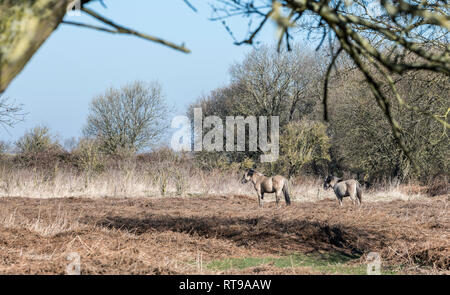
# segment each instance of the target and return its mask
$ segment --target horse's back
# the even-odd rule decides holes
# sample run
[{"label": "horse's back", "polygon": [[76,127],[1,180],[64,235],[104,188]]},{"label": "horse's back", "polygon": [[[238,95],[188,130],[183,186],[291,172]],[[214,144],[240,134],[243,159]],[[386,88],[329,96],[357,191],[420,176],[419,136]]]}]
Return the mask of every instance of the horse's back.
[{"label": "horse's back", "polygon": [[286,178],[284,176],[280,175],[276,175],[272,177],[274,185],[277,184],[283,186],[286,180]]},{"label": "horse's back", "polygon": [[357,189],[360,185],[358,181],[354,179],[352,179],[345,181],[348,189],[348,190],[352,190],[352,191]]},{"label": "horse's back", "polygon": [[272,181],[275,183],[284,183],[285,177],[284,177],[280,175],[276,175],[272,177]]},{"label": "horse's back", "polygon": [[336,190],[335,191],[342,197],[349,196],[351,193],[351,195],[355,195],[357,191],[357,188],[360,186],[358,181],[353,179],[349,179],[338,183],[336,186]]},{"label": "horse's back", "polygon": [[261,184],[266,193],[272,193],[276,191],[281,190],[283,187],[285,182],[285,178],[282,176],[280,175],[276,175],[272,177],[266,177],[262,183]]}]

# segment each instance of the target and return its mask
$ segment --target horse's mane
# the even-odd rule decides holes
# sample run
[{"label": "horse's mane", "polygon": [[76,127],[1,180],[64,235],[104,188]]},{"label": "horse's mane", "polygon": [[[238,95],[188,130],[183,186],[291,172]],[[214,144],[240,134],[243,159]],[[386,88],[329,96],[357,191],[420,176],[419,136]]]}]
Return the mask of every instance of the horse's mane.
[{"label": "horse's mane", "polygon": [[328,176],[326,181],[329,182],[333,179],[336,179],[337,181],[337,183],[344,181],[344,179],[342,178],[336,177],[338,176],[331,175],[329,176]]}]

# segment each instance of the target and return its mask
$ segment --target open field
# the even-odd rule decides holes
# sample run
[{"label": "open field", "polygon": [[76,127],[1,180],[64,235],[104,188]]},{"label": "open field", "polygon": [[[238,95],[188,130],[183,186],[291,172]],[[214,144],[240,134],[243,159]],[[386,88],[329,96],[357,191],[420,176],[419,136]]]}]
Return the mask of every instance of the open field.
[{"label": "open field", "polygon": [[238,274],[364,274],[366,270],[366,257],[369,252],[378,252],[382,259],[382,272],[388,274],[402,273],[411,274],[450,273],[450,221],[448,196],[415,198],[410,200],[394,199],[382,202],[368,200],[360,207],[353,207],[348,199],[344,199],[344,207],[338,207],[335,199],[327,197],[316,201],[294,202],[292,206],[276,208],[271,194],[266,197],[268,201],[262,209],[258,208],[255,196],[237,195],[193,195],[185,197],[91,198],[86,197],[44,198],[0,197],[0,273],[15,274],[64,274],[68,263],[67,255],[72,252],[78,252],[81,258],[81,274]]}]

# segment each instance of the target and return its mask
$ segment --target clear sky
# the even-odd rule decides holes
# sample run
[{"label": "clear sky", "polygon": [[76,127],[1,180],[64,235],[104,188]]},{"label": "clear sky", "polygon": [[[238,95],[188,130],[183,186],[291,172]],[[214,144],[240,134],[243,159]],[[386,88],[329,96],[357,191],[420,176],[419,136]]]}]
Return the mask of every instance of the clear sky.
[{"label": "clear sky", "polygon": [[[248,46],[236,46],[222,24],[208,20],[212,11],[207,1],[191,0],[198,10],[198,14],[194,12],[181,0],[158,1],[136,0],[105,0],[106,10],[97,1],[87,6],[118,23],[148,34],[162,37],[177,44],[185,43],[192,53],[185,54],[157,44],[134,37],[117,35],[61,24],[33,57],[23,70],[10,85],[4,95],[24,105],[27,114],[25,121],[8,130],[0,129],[0,140],[11,142],[15,141],[27,130],[37,125],[48,126],[61,142],[72,137],[79,137],[87,116],[89,103],[94,96],[101,93],[110,86],[118,87],[135,80],[151,81],[156,80],[162,84],[164,94],[169,104],[175,106],[178,114],[184,114],[187,105],[213,89],[225,85],[229,80],[228,70],[231,63],[242,60],[244,54],[252,49]],[[242,39],[247,29],[246,19],[240,18],[230,23],[238,39]],[[266,43],[275,43],[275,26],[270,24],[258,39]],[[66,16],[66,20],[96,23],[86,16]]]}]

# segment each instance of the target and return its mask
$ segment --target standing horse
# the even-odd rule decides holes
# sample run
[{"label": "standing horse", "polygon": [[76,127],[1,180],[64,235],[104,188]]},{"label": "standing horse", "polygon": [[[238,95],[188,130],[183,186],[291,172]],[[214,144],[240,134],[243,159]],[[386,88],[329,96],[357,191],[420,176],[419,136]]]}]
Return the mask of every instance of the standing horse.
[{"label": "standing horse", "polygon": [[362,198],[362,190],[360,185],[358,181],[353,179],[342,181],[343,180],[334,176],[328,176],[325,180],[323,186],[325,190],[331,187],[334,191],[336,196],[338,199],[340,206],[342,206],[342,199],[348,195],[354,205],[357,198],[359,204],[361,204]]},{"label": "standing horse", "polygon": [[278,175],[271,177],[267,177],[260,173],[252,169],[248,169],[243,176],[241,182],[246,184],[249,180],[252,182],[256,191],[258,195],[258,202],[261,207],[263,203],[264,193],[276,193],[276,203],[278,207],[280,196],[283,192],[285,198],[286,204],[290,206],[290,200],[288,186],[288,181],[284,176]]}]

